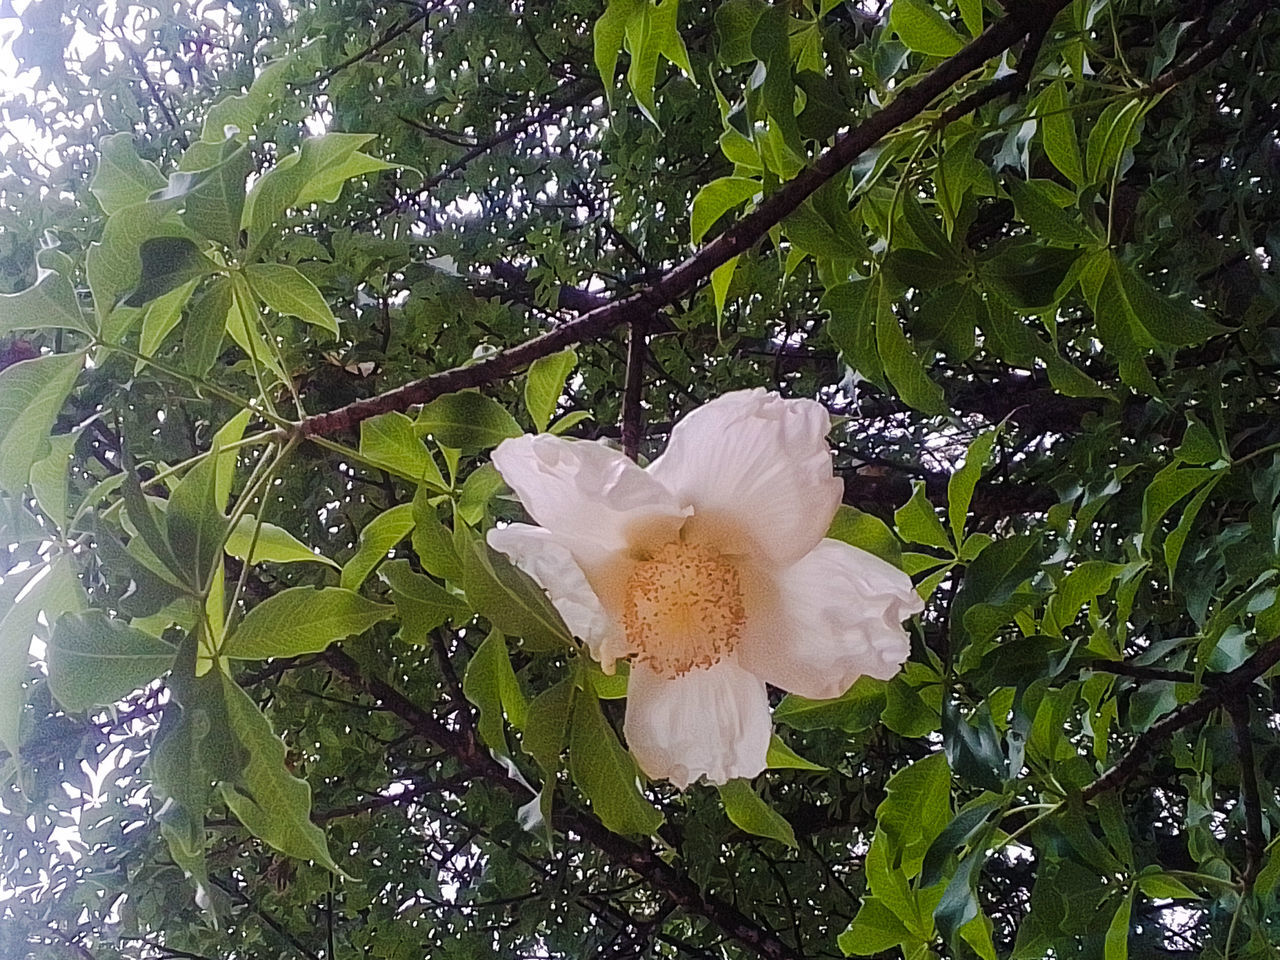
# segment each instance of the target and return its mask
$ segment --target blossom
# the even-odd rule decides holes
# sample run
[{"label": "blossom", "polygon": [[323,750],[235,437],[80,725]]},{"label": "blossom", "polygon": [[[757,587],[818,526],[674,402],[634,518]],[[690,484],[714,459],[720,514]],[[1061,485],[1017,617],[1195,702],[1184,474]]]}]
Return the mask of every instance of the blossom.
[{"label": "blossom", "polygon": [[924,606],[904,573],[872,554],[825,536],[843,495],[825,438],[831,421],[821,404],[755,389],[729,393],[691,412],[673,427],[666,451],[645,469],[604,444],[540,434],[505,440],[493,453],[493,463],[538,526],[515,523],[489,531],[488,542],[534,579],[607,674],[620,658],[630,661],[624,733],[629,748],[647,776],[667,779],[681,789],[702,776],[717,784],[763,771],[772,727],[766,684],[816,700],[842,695],[860,675],[887,679],[896,673],[910,651],[902,621]]}]

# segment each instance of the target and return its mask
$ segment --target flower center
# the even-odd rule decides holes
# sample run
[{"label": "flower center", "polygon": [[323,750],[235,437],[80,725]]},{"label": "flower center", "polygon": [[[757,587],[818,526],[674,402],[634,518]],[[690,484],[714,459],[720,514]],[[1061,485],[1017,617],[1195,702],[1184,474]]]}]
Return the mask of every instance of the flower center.
[{"label": "flower center", "polygon": [[675,541],[665,544],[652,558],[639,564],[627,579],[623,616],[626,635],[637,660],[670,679],[714,664],[737,645],[746,619],[737,569],[716,554],[701,546]]}]

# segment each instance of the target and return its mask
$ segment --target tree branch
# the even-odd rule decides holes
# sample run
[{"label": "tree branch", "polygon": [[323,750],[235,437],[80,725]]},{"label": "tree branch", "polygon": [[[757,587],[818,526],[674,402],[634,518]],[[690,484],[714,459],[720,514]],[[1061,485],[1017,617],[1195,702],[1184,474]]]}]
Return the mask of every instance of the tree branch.
[{"label": "tree branch", "polygon": [[1241,779],[1241,801],[1244,813],[1246,862],[1242,875],[1246,889],[1252,889],[1261,867],[1266,842],[1263,833],[1261,797],[1253,748],[1252,735],[1249,722],[1250,706],[1246,698],[1229,704],[1228,709],[1232,719],[1237,747]]},{"label": "tree branch", "polygon": [[[577,836],[595,846],[619,864],[629,868],[681,908],[704,917],[720,928],[724,933],[765,960],[799,960],[799,956],[769,930],[755,923],[731,904],[699,889],[690,879],[663,861],[652,851],[609,831],[597,818],[583,811],[562,811],[553,818],[556,830]],[[420,736],[450,753],[469,775],[482,777],[525,800],[528,793],[483,749],[470,728],[449,726],[417,705],[385,681],[365,675],[359,664],[343,651],[332,648],[324,654],[326,662],[351,683],[365,691],[388,710],[400,718]]]},{"label": "tree branch", "polygon": [[1280,661],[1280,640],[1275,640],[1258,649],[1250,658],[1209,687],[1195,700],[1162,717],[1139,736],[1117,763],[1081,791],[1086,801],[1126,783],[1154,753],[1155,749],[1179,730],[1206,719],[1214,710],[1245,698],[1252,683]]},{"label": "tree branch", "polygon": [[633,321],[628,329],[627,353],[621,423],[621,437],[623,450],[626,456],[633,460],[638,458],[643,431],[644,412],[643,403],[644,370],[648,351],[647,340],[647,321]]},{"label": "tree branch", "polygon": [[[320,436],[341,432],[370,417],[424,403],[440,395],[480,385],[521,370],[532,361],[584,340],[596,338],[618,325],[647,317],[696,288],[714,269],[750,248],[774,226],[797,209],[807,198],[885,136],[922,113],[938,97],[991,58],[999,55],[1028,33],[1032,27],[1063,8],[1070,0],[1042,0],[1023,4],[916,83],[904,89],[890,103],[841,136],[805,170],[711,242],[639,291],[613,300],[546,333],[473,364],[436,373],[374,397],[305,418],[298,426],[303,436]],[[563,107],[553,104],[505,132],[507,140]],[[450,166],[463,165],[493,145],[487,139]],[[424,191],[449,174],[448,168],[429,179]]]}]

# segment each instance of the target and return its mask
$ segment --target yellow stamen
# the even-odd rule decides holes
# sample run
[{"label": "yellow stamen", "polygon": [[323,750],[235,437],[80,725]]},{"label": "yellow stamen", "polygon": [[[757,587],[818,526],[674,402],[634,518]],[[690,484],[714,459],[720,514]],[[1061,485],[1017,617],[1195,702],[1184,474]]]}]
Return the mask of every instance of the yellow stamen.
[{"label": "yellow stamen", "polygon": [[627,639],[636,653],[634,658],[665,677],[675,678],[693,669],[712,666],[733,649],[741,638],[745,615],[738,573],[733,565],[702,546],[673,541],[660,548],[652,558],[639,564],[627,579],[623,616]]}]

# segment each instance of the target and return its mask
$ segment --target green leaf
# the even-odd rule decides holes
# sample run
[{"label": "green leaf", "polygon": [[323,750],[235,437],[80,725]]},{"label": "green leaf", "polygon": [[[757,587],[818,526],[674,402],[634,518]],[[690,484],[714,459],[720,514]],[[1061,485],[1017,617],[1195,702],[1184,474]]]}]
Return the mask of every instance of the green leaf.
[{"label": "green leaf", "polygon": [[398,559],[384,562],[379,571],[379,577],[388,585],[401,625],[400,637],[407,642],[418,644],[428,644],[431,631],[450,620],[461,623],[469,619],[472,614],[462,599],[446,590],[430,578],[412,571],[407,560]]},{"label": "green leaf", "polygon": [[760,94],[772,127],[781,137],[781,141],[795,158],[804,158],[804,149],[795,114],[795,82],[792,69],[790,38],[791,18],[789,8],[781,4],[772,4],[761,12],[751,35],[751,49],[764,68],[763,82],[760,86]]},{"label": "green leaf", "polygon": [[314,284],[293,266],[274,263],[255,263],[245,266],[244,272],[250,286],[256,295],[270,308],[280,314],[294,317],[325,330],[336,338],[339,332],[337,321],[324,298]]},{"label": "green leaf", "polygon": [[478,525],[486,514],[487,508],[494,495],[505,486],[505,482],[492,463],[484,463],[469,474],[463,485],[457,501],[457,513],[467,524]]},{"label": "green leaf", "polygon": [[[191,280],[158,298],[152,301],[145,309],[139,343],[139,353],[146,357],[153,356],[160,347],[167,336],[180,322],[183,309],[189,300],[199,281]],[[146,365],[140,360],[136,369],[140,370]]]},{"label": "green leaf", "polygon": [[595,814],[610,831],[622,834],[653,834],[664,821],[663,815],[646,800],[639,788],[639,772],[633,757],[620,744],[614,731],[605,718],[593,690],[588,686],[576,694],[569,735],[569,762],[572,779],[590,803]]},{"label": "green leaf", "polygon": [[522,638],[531,650],[560,650],[573,644],[573,638],[560,615],[539,585],[516,567],[502,554],[493,550],[481,539],[474,542],[463,558],[465,587],[468,601],[471,607],[504,634]]},{"label": "green leaf", "polygon": [[831,318],[827,328],[828,335],[841,352],[846,363],[858,372],[860,376],[878,385],[884,385],[884,372],[876,344],[876,317],[880,307],[879,289],[882,281],[878,273],[873,279],[837,285],[826,292],[820,302],[820,309],[829,313]]},{"label": "green leaf", "polygon": [[47,656],[50,690],[66,710],[76,712],[95,706],[112,704],[165,673],[173,663],[176,652],[172,646],[116,620],[110,619],[101,611],[93,610],[82,613],[67,613],[58,619],[48,646]]},{"label": "green leaf", "polygon": [[404,414],[395,411],[363,421],[360,426],[360,456],[373,465],[418,483],[426,483],[438,490],[444,490],[448,488],[433,458],[415,431],[413,421]]},{"label": "green leaf", "polygon": [[627,73],[628,84],[641,110],[650,121],[657,125],[657,110],[654,99],[656,75],[659,58],[664,57],[682,69],[687,77],[694,78],[687,51],[677,25],[680,0],[659,0],[656,4],[643,0],[632,8],[625,27],[625,37],[631,60]]},{"label": "green leaf", "polygon": [[1166,538],[1164,545],[1164,555],[1170,582],[1175,575],[1181,554],[1191,530],[1200,511],[1224,474],[1220,473],[1199,490],[1184,509],[1177,525]]},{"label": "green leaf", "polygon": [[217,449],[216,444],[210,455],[191,468],[171,492],[166,513],[166,529],[168,541],[174,556],[183,560],[186,570],[191,571],[188,581],[197,593],[202,593],[216,565],[221,561],[224,541],[228,532],[228,519],[223,513],[217,498]]},{"label": "green leaf", "polygon": [[627,25],[631,18],[647,0],[607,0],[605,11],[596,22],[593,29],[593,57],[604,89],[611,100],[618,59],[624,45]]},{"label": "green leaf", "polygon": [[185,370],[196,377],[206,376],[221,353],[230,314],[233,306],[233,286],[230,278],[219,276],[212,280],[190,309],[183,333],[183,362]]},{"label": "green leaf", "polygon": [[1142,876],[1137,879],[1138,886],[1143,894],[1154,899],[1201,899],[1199,895],[1190,889],[1178,879],[1167,874],[1156,873]]},{"label": "green leaf", "polygon": [[[286,530],[273,524],[258,521],[256,517],[243,514],[232,529],[224,546],[225,552],[239,559],[253,564],[265,562],[278,563],[317,562],[326,564],[336,569],[341,569],[335,561],[312,550]],[[250,559],[251,544],[253,553]]]},{"label": "green leaf", "polygon": [[215,145],[223,143],[229,135],[246,142],[269,106],[287,89],[285,82],[294,61],[293,56],[276,59],[265,63],[246,93],[228,96],[213,105],[206,114],[201,137],[202,142]]},{"label": "green leaf", "polygon": [[[924,481],[915,481],[911,498],[895,512],[894,517],[899,536],[906,542],[923,544],[941,549],[954,554],[954,548],[926,493]],[[956,490],[959,498],[960,491]]]},{"label": "green leaf", "polygon": [[415,428],[419,434],[429,434],[438,444],[471,453],[491,448],[505,439],[520,436],[523,432],[512,415],[494,400],[474,391],[463,391],[442,396],[425,405],[416,419]]},{"label": "green leaf", "polygon": [[357,551],[342,567],[340,586],[347,590],[357,590],[365,581],[370,573],[386,558],[391,549],[407,536],[414,527],[413,504],[401,504],[382,513],[366,524],[359,536]]},{"label": "green leaf", "polygon": [[1133,321],[1141,325],[1156,341],[1173,346],[1192,346],[1220,333],[1225,333],[1227,329],[1207,319],[1203,310],[1187,302],[1166,297],[1154,290],[1148,282],[1129,267],[1116,261],[1113,267],[1119,280],[1118,289],[1123,295],[1125,306]]},{"label": "green leaf", "polygon": [[960,35],[934,7],[925,0],[894,0],[890,10],[889,25],[907,47],[914,52],[936,57],[949,57],[963,48],[964,42]]},{"label": "green leaf", "polygon": [[1104,943],[1104,960],[1127,960],[1129,954],[1128,945],[1132,908],[1136,887],[1133,887],[1122,898],[1107,928]]},{"label": "green leaf", "polygon": [[717,332],[719,333],[727,297],[740,257],[734,256],[713,270],[710,277],[710,285],[712,289],[717,318]]},{"label": "green leaf", "polygon": [[369,174],[389,169],[395,169],[396,165],[359,151],[354,151],[342,162],[325,167],[308,179],[300,191],[295,203],[300,207],[319,202],[334,203],[339,199],[342,189],[349,180]]},{"label": "green leaf", "polygon": [[27,696],[24,686],[30,666],[30,649],[33,638],[42,631],[41,622],[52,623],[63,613],[83,608],[83,594],[68,558],[64,556],[47,566],[34,565],[26,570],[7,574],[0,586],[0,743],[12,757],[20,757],[20,727]]},{"label": "green leaf", "polygon": [[976,38],[982,32],[984,17],[982,0],[957,0],[956,4],[966,28],[970,35]]},{"label": "green leaf", "polygon": [[0,371],[0,488],[14,495],[21,494],[27,485],[32,466],[51,453],[49,435],[84,363],[84,355],[76,353],[43,356],[13,364]]},{"label": "green leaf", "polygon": [[539,431],[544,431],[555,412],[567,378],[577,365],[578,355],[571,347],[537,360],[531,364],[527,374],[524,395],[525,405],[534,424]]},{"label": "green leaf", "polygon": [[170,291],[219,270],[218,265],[208,258],[193,241],[184,237],[164,236],[145,239],[137,250],[141,260],[141,272],[137,286],[123,302],[126,307],[141,307]]},{"label": "green leaf", "polygon": [[888,306],[887,301],[883,301],[876,314],[875,329],[876,345],[885,374],[895,390],[904,402],[921,412],[932,415],[944,415],[948,410],[942,388],[929,377],[922,361],[906,336],[897,317]]},{"label": "green leaf", "polygon": [[812,700],[793,694],[786,695],[774,710],[774,720],[798,730],[839,729],[849,733],[862,732],[878,722],[886,704],[886,683],[864,675],[858,679],[848,691],[838,698],[826,700]]},{"label": "green leaf", "polygon": [[1177,451],[1177,458],[1186,463],[1198,465],[1214,463],[1219,460],[1226,458],[1223,447],[1210,429],[1204,425],[1194,413],[1188,412],[1186,415],[1187,425]]},{"label": "green leaf", "polygon": [[799,755],[780,738],[775,733],[771,738],[767,753],[766,762],[767,767],[771,769],[794,769],[818,772],[822,772],[829,769],[804,758]]},{"label": "green leaf", "polygon": [[247,146],[240,146],[210,167],[194,172],[178,172],[170,175],[168,188],[161,196],[181,201],[183,222],[202,236],[236,250],[240,242],[240,228],[246,196],[246,180],[253,168],[252,154]]},{"label": "green leaf", "polygon": [[394,606],[375,603],[350,590],[332,587],[318,588],[292,587],[275,594],[251,609],[225,644],[222,654],[235,659],[263,659],[321,652],[335,641],[361,633],[395,614]]},{"label": "green leaf", "polygon": [[29,480],[35,499],[40,508],[54,523],[58,529],[65,533],[68,519],[68,485],[71,460],[80,434],[79,430],[71,433],[48,437],[50,451],[48,455],[35,462],[30,469]]},{"label": "green leaf", "polygon": [[1095,184],[1111,177],[1122,157],[1125,149],[1136,144],[1138,138],[1136,130],[1138,120],[1144,111],[1142,102],[1136,99],[1114,101],[1104,109],[1092,128],[1088,138],[1086,154],[1086,166],[1087,182]]},{"label": "green leaf", "polygon": [[130,133],[117,133],[103,139],[100,145],[98,168],[89,186],[105,213],[109,215],[120,209],[146,200],[150,194],[165,187],[166,180],[154,163],[139,158]]},{"label": "green leaf", "polygon": [[825,536],[835,539],[871,553],[896,566],[901,563],[901,546],[898,539],[884,522],[875,516],[843,503],[838,509]]},{"label": "green leaf", "polygon": [[310,821],[311,790],[306,781],[292,775],[286,765],[286,746],[273,730],[270,722],[248,695],[221,671],[215,671],[220,675],[231,729],[247,753],[248,763],[233,782],[223,782],[219,785],[222,798],[232,812],[253,835],[282,853],[304,860],[313,860],[335,873],[341,873],[330,855],[324,833]]},{"label": "green leaf", "polygon": [[694,197],[690,218],[691,241],[695,244],[700,243],[707,232],[722,216],[732,209],[762,193],[763,187],[760,181],[750,178],[731,176],[725,176],[712,181],[703,186]]},{"label": "green leaf", "polygon": [[15,331],[55,328],[69,328],[88,332],[89,328],[81,312],[74,289],[65,275],[53,270],[38,268],[35,284],[17,293],[0,295],[0,336],[5,336]]},{"label": "green leaf", "polygon": [[895,850],[899,851],[904,870],[913,877],[921,866],[926,852],[951,819],[950,793],[951,789],[951,773],[944,755],[936,752],[896,772],[887,782],[885,799],[876,810],[877,827],[883,831]]},{"label": "green leaf", "polygon": [[[1099,240],[1075,217],[1066,212],[1057,201],[1056,182],[1045,180],[1022,180],[1010,178],[1007,185],[1014,202],[1018,216],[1031,230],[1048,243],[1070,247],[1098,244]],[[1074,202],[1074,195],[1070,195],[1069,201]]]},{"label": "green leaf", "polygon": [[838,937],[838,945],[846,956],[871,956],[884,953],[915,938],[895,913],[873,895],[863,899],[858,913],[850,924]]},{"label": "green leaf", "polygon": [[1106,593],[1124,570],[1124,565],[1100,560],[1086,560],[1078,565],[1065,577],[1048,603],[1042,625],[1044,633],[1058,637],[1066,627],[1075,620],[1081,606]]},{"label": "green leaf", "polygon": [[1076,186],[1084,186],[1086,181],[1073,114],[1067,112],[1068,102],[1065,81],[1057,80],[1048,86],[1038,99],[1037,113],[1043,147],[1050,162]]},{"label": "green leaf", "polygon": [[753,61],[756,57],[751,51],[751,36],[760,17],[767,5],[762,0],[728,0],[716,8],[714,17],[719,43],[717,52],[720,62],[726,66],[734,66]]},{"label": "green leaf", "polygon": [[1218,475],[1219,471],[1205,467],[1182,467],[1175,461],[1158,472],[1144,492],[1142,512],[1143,518],[1142,528],[1144,544],[1149,546],[1157,525],[1169,510],[1180,500]]},{"label": "green leaf", "polygon": [[468,664],[463,680],[463,692],[479,711],[477,730],[482,740],[495,751],[505,755],[509,753],[504,731],[503,714],[516,729],[523,727],[527,711],[526,701],[510,662],[504,637],[495,629],[482,642]]},{"label": "green leaf", "polygon": [[725,810],[731,822],[745,832],[775,840],[793,848],[797,847],[794,832],[789,823],[756,793],[747,779],[735,779],[717,787]]},{"label": "green leaf", "polygon": [[[948,482],[948,511],[950,524],[955,544],[962,543],[968,513],[974,491],[989,460],[999,428],[995,428],[979,435],[969,445],[963,465],[954,472]],[[929,514],[934,515],[930,505]]]},{"label": "green leaf", "polygon": [[271,231],[288,209],[300,203],[300,197],[312,183],[328,183],[331,172],[345,167],[353,154],[372,139],[372,134],[329,133],[304,141],[299,151],[283,158],[259,178],[247,196],[241,224],[248,232],[250,260],[271,237]]},{"label": "green leaf", "polygon": [[454,543],[452,532],[440,521],[435,507],[431,505],[428,488],[421,486],[412,501],[414,524],[412,535],[412,544],[422,566],[432,576],[453,583],[461,583],[463,579],[463,566]]}]

